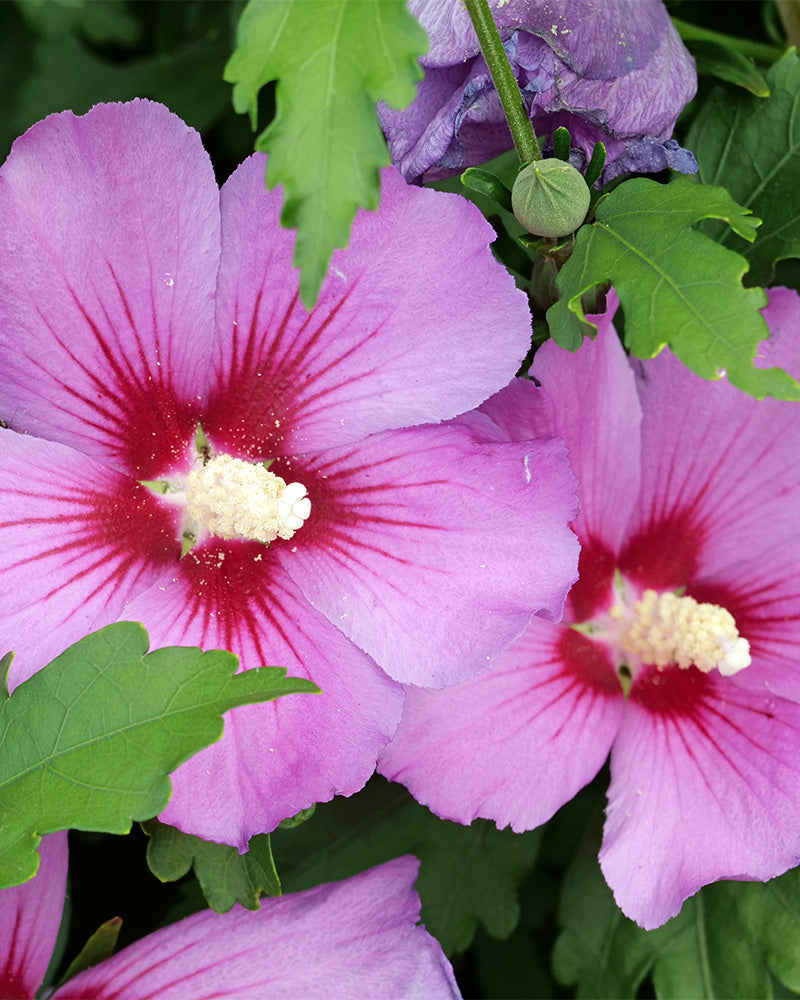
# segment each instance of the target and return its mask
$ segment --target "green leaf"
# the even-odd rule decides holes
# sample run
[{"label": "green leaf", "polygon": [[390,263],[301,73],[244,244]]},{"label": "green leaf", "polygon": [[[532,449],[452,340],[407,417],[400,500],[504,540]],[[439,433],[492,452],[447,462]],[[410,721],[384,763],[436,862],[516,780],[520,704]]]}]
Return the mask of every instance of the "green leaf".
[{"label": "green leaf", "polygon": [[196,752],[222,737],[222,714],[237,706],[270,700],[282,695],[317,690],[309,680],[286,678],[284,668],[266,667],[236,674],[237,657],[220,649],[203,653],[197,648],[167,647],[147,654],[148,636],[142,625],[126,622],[108,626],[78,642],[20,686],[0,706],[0,887],[12,886],[33,877],[38,867],[37,847],[43,834],[70,828],[121,834],[129,832],[132,821],[149,819],[165,808],[172,790],[167,775]]},{"label": "green leaf", "polygon": [[655,960],[653,950],[640,928],[622,914],[604,880],[597,861],[600,837],[599,823],[594,823],[590,833],[569,869],[564,880],[558,919],[563,929],[554,947],[552,959],[554,975],[564,985],[576,985],[576,997],[601,1000],[608,998],[633,998]]},{"label": "green leaf", "polygon": [[685,903],[679,915],[658,932],[640,932],[643,937],[657,936],[668,927],[674,932],[668,946],[661,949],[652,971],[657,996],[662,1000],[680,1000],[687,996],[705,999],[724,998],[747,1000],[753,997],[768,998],[772,996],[771,978],[763,960],[761,951],[735,901],[743,884],[723,882],[707,887]]},{"label": "green leaf", "polygon": [[46,115],[67,107],[81,115],[99,101],[126,101],[140,96],[167,103],[172,110],[195,128],[207,129],[222,115],[228,104],[228,92],[220,77],[226,53],[225,39],[188,41],[171,53],[114,63],[100,57],[73,36],[43,39],[36,47],[34,60],[35,68],[26,78],[12,112],[15,130],[19,133]]},{"label": "green leaf", "polygon": [[152,873],[163,882],[175,881],[193,869],[209,906],[219,913],[228,912],[236,902],[251,910],[259,909],[261,895],[275,896],[281,894],[281,886],[274,863],[268,834],[255,836],[250,840],[247,853],[240,855],[235,847],[211,842],[181,832],[154,819],[144,824],[145,832],[151,837],[147,851],[147,861]]},{"label": "green leaf", "polygon": [[30,24],[41,34],[56,36],[78,31],[94,44],[115,43],[129,48],[139,42],[141,37],[141,27],[126,5],[120,0],[41,0],[17,0],[18,7]]},{"label": "green leaf", "polygon": [[647,932],[626,918],[615,905],[611,891],[605,883],[596,858],[601,834],[598,822],[565,878],[559,917],[563,928],[552,955],[555,975],[565,985],[577,984],[577,998],[633,998],[650,971],[658,1000],[680,1000],[684,998],[742,1000],[753,997],[770,998],[775,994],[773,975],[790,989],[800,988],[800,872],[796,869],[766,883],[722,881],[708,886],[685,902],[679,914],[660,928]]},{"label": "green leaf", "polygon": [[255,128],[258,90],[268,82],[277,79],[275,119],[257,139],[256,148],[270,154],[266,175],[267,188],[283,184],[284,200],[281,222],[286,228],[298,228],[294,262],[301,270],[300,290],[303,302],[309,310],[316,299],[334,248],[347,246],[352,221],[358,208],[376,209],[379,199],[379,168],[390,162],[374,105],[380,100],[400,109],[412,101],[422,72],[417,59],[427,48],[426,34],[407,10],[403,0],[280,0],[250,0],[239,22],[237,46],[225,69],[225,80],[234,84],[233,103],[239,113],[249,112]]},{"label": "green leaf", "polygon": [[326,881],[342,879],[405,853],[416,855],[422,863],[417,886],[422,902],[422,919],[429,931],[439,940],[448,955],[467,949],[480,922],[493,937],[508,938],[520,919],[516,888],[534,861],[540,838],[539,830],[518,836],[509,830],[498,831],[492,823],[480,819],[467,826],[441,820],[414,801],[402,786],[374,778],[364,791],[349,799],[339,798],[318,807],[314,816],[295,830],[276,830],[271,837],[285,892],[295,892]]},{"label": "green leaf", "polygon": [[598,285],[613,283],[625,312],[625,344],[636,357],[651,358],[668,345],[684,364],[705,379],[716,379],[724,369],[730,382],[757,399],[769,395],[785,399],[800,399],[800,384],[780,369],[758,369],[752,364],[759,344],[769,334],[760,310],[767,302],[763,290],[743,287],[740,280],[748,265],[744,259],[693,228],[702,218],[724,219],[739,236],[752,241],[758,223],[721,188],[697,184],[681,177],[664,186],[643,177],[624,182],[598,203],[595,222],[579,229],[573,254],[557,276],[561,298],[547,312],[552,337],[563,347],[576,351],[585,334],[594,335],[596,327],[586,319],[580,298]]},{"label": "green leaf", "polygon": [[[746,94],[733,95],[722,89],[716,89],[698,114],[687,137],[687,145],[696,152],[700,179],[707,183],[723,183],[734,199],[756,213],[763,221],[757,240],[742,252],[750,264],[749,283],[769,285],[774,275],[775,264],[782,259],[800,257],[800,61],[796,50],[791,50],[765,74],[772,95],[764,101]],[[731,243],[731,235],[720,226],[715,232],[727,245]]]},{"label": "green leaf", "polygon": [[720,882],[706,887],[685,905],[680,915],[669,924],[680,925],[681,931],[674,939],[674,947],[660,956],[654,970],[654,983],[660,1000],[678,999],[686,996],[740,998],[774,996],[772,974],[790,990],[800,991],[800,871],[795,869],[769,882]]},{"label": "green leaf", "polygon": [[767,98],[770,93],[770,88],[764,77],[756,68],[753,61],[729,46],[716,41],[698,40],[687,42],[687,46],[695,59],[698,72],[712,75],[743,88],[759,98]]},{"label": "green leaf", "polygon": [[113,917],[102,924],[85,943],[77,956],[71,963],[59,982],[59,986],[83,971],[105,960],[113,955],[123,922],[121,917]]}]

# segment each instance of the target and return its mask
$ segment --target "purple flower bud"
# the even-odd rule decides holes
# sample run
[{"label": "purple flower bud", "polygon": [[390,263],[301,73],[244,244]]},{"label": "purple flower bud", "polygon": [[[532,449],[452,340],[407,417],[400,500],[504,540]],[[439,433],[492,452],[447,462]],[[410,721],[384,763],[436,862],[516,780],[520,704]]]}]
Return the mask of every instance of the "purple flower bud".
[{"label": "purple flower bud", "polygon": [[[697,90],[694,62],[674,29],[661,0],[488,0],[537,135],[551,142],[554,129],[564,125],[571,133],[574,165],[582,169],[598,140],[606,145],[608,154],[603,182],[626,172],[655,172],[668,167],[689,174],[697,170],[694,156],[670,138],[678,115]],[[512,148],[512,138],[495,88],[464,5],[458,0],[408,0],[408,6],[429,34],[430,50],[421,60],[426,72],[414,102],[401,112],[380,104],[379,112],[393,160],[410,183],[438,179],[483,162]]]}]

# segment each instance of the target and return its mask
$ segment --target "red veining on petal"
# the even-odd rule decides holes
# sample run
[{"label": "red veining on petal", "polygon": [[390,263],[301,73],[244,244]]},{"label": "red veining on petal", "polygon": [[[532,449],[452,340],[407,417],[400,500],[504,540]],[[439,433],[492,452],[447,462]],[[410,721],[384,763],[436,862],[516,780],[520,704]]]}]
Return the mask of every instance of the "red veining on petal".
[{"label": "red veining on petal", "polygon": [[102,366],[75,353],[63,335],[40,312],[40,318],[70,362],[66,368],[81,371],[86,383],[80,389],[54,370],[49,374],[66,394],[76,401],[75,409],[60,408],[91,431],[96,438],[104,442],[120,467],[139,479],[151,479],[162,475],[182,459],[196,427],[199,405],[178,399],[170,378],[168,354],[162,356],[157,340],[151,356],[136,327],[124,290],[109,264],[128,326],[122,331],[115,329],[106,309],[100,304],[101,316],[93,314],[72,289],[68,289],[79,312],[92,334],[102,357]]},{"label": "red veining on petal", "polygon": [[[307,487],[312,504],[312,514],[292,541],[300,548],[316,546],[344,571],[356,573],[364,579],[377,573],[374,555],[398,565],[409,565],[409,560],[392,548],[392,537],[409,531],[430,533],[445,530],[441,525],[420,519],[414,495],[425,490],[450,485],[447,479],[407,481],[390,478],[392,466],[408,458],[404,453],[389,455],[380,461],[363,464],[359,457],[358,449],[354,448],[350,453],[339,457],[331,467],[320,460],[311,460],[303,469],[279,459],[271,468],[287,479],[297,478]],[[405,597],[412,596],[390,574],[381,577],[381,585],[397,589]],[[427,562],[417,562],[418,570],[445,572],[442,568]],[[427,593],[419,593],[416,597],[421,607],[429,600]],[[409,506],[398,500],[398,493],[409,492]],[[376,482],[369,482],[370,474],[374,474]],[[402,476],[409,476],[407,466]]]},{"label": "red veining on petal", "polygon": [[615,666],[606,647],[573,629],[565,627],[562,631],[558,653],[560,660],[581,685],[605,695],[620,695],[622,690]]},{"label": "red veining on petal", "polygon": [[301,304],[297,292],[283,315],[262,318],[262,292],[257,296],[249,322],[240,318],[231,328],[232,358],[230,372],[219,372],[210,389],[202,420],[205,431],[219,448],[257,459],[286,454],[284,441],[288,434],[300,434],[304,422],[335,403],[329,397],[341,389],[375,373],[374,368],[353,372],[352,358],[378,334],[377,330],[366,330],[358,339],[330,357],[325,338],[359,283],[354,281],[339,301],[324,315],[320,306],[308,315]]},{"label": "red veining on petal", "polygon": [[591,620],[598,612],[607,609],[613,597],[612,590],[616,559],[614,555],[605,544],[590,537],[581,544],[578,572],[579,578],[568,594],[564,615],[564,620],[571,623],[578,623]]},{"label": "red veining on petal", "polygon": [[[0,1000],[16,1000],[27,995],[27,989],[30,985],[25,979],[23,963],[25,959],[24,948],[22,954],[18,954],[20,929],[22,914],[18,911],[15,916],[15,922],[10,942],[4,942],[4,947],[9,957],[9,963],[0,972]],[[10,962],[13,958],[14,964],[12,968]]]},{"label": "red veining on petal", "polygon": [[[43,594],[43,600],[53,597],[66,585],[93,577],[93,588],[83,600],[122,590],[135,595],[138,585],[147,586],[155,574],[178,561],[180,554],[175,511],[162,505],[155,496],[135,482],[122,479],[114,492],[104,493],[62,484],[62,494],[52,498],[53,514],[32,514],[0,522],[0,528],[28,527],[42,538],[42,528],[51,534],[52,544],[37,546],[35,554],[24,556],[8,566],[9,571],[21,565],[39,564],[45,579],[52,578],[53,589]],[[19,497],[21,513],[25,510],[25,500],[41,500],[46,494],[30,491],[6,489],[7,497]],[[81,609],[76,606],[64,621]]]},{"label": "red veining on petal", "polygon": [[[738,688],[734,680],[716,678],[691,668],[687,670],[671,668],[661,671],[654,667],[635,677],[630,698],[654,717],[654,721],[662,728],[665,748],[669,754],[673,740],[680,745],[677,751],[691,758],[703,780],[708,793],[717,801],[721,810],[725,812],[726,802],[720,799],[720,787],[715,774],[708,771],[708,764],[715,755],[721,759],[762,804],[766,817],[774,804],[766,792],[761,780],[764,776],[756,753],[772,756],[786,754],[786,731],[792,732],[792,744],[787,762],[792,768],[798,728],[789,720],[773,713],[774,701],[770,695],[759,695]],[[768,747],[757,724],[766,722],[772,728]]]},{"label": "red veining on petal", "polygon": [[447,478],[402,480],[391,478],[393,466],[398,465],[407,478],[407,471],[402,464],[408,457],[408,453],[390,454],[380,461],[366,464],[359,460],[358,450],[354,448],[351,452],[338,458],[335,465],[328,466],[321,460],[309,460],[305,463],[277,460],[270,468],[284,478],[298,478],[308,488],[314,514],[303,528],[303,543],[326,542],[339,531],[376,525],[433,530],[441,530],[440,526],[410,517],[408,508],[395,497],[397,492],[406,490],[414,492],[449,486]]},{"label": "red veining on petal", "polygon": [[698,583],[689,588],[688,593],[697,600],[715,603],[729,611],[734,616],[739,634],[748,640],[753,660],[755,664],[766,654],[771,661],[781,648],[794,668],[797,661],[797,641],[800,616],[800,583],[796,572],[782,578],[776,574],[768,583],[756,587],[749,579],[745,586],[737,588],[719,583]]},{"label": "red veining on petal", "polygon": [[660,519],[652,519],[649,524],[628,540],[619,557],[619,567],[623,574],[643,586],[657,590],[669,590],[688,585],[696,573],[699,553],[703,543],[704,533],[689,510],[674,511]]},{"label": "red veining on petal", "polygon": [[302,670],[303,657],[295,649],[294,639],[298,625],[290,633],[284,626],[295,617],[280,582],[280,572],[271,549],[257,542],[241,541],[221,541],[214,539],[191,550],[181,562],[181,572],[185,582],[186,600],[178,605],[172,625],[178,635],[189,621],[195,621],[200,627],[200,643],[204,648],[223,647],[236,653],[251,644],[262,665],[270,663],[270,650],[264,639],[271,631],[279,635],[287,646],[295,652],[299,665],[292,665],[292,671]]},{"label": "red veining on petal", "polygon": [[[550,735],[551,740],[558,739],[566,725],[572,728],[595,713],[598,699],[623,699],[622,689],[606,648],[570,628],[557,627],[559,634],[548,654],[542,648],[533,653],[530,666],[520,668],[525,672],[526,682],[523,704],[530,706],[530,715],[523,716],[516,731],[507,733],[508,737],[517,735],[538,716],[551,711],[566,702],[565,714],[562,722]],[[480,688],[494,683],[506,684],[505,674],[490,671],[478,678]],[[496,709],[504,709],[510,703],[519,700],[519,692],[515,691],[509,699],[497,702]],[[515,657],[520,655],[519,646],[513,648]]]},{"label": "red veining on petal", "polygon": [[630,698],[651,713],[674,718],[684,718],[695,719],[703,706],[707,696],[713,692],[714,680],[694,667],[683,669],[676,666],[660,669],[654,666],[648,666],[637,672],[631,688]]},{"label": "red veining on petal", "polygon": [[[206,957],[202,941],[185,941],[185,935],[181,935],[182,945],[165,953],[161,946],[162,957],[153,962],[141,946],[135,946],[127,956],[124,950],[115,957],[108,978],[104,980],[102,966],[89,973],[90,979],[100,979],[77,991],[68,985],[64,987],[70,1000],[125,1000],[132,987],[137,987],[137,1000],[154,1000],[177,987],[187,993],[190,982],[196,980],[196,995],[204,1000],[230,997],[230,983],[219,991],[210,992],[203,986],[210,972],[219,967],[221,960],[235,968],[240,962],[245,969],[251,967],[258,948],[250,944],[238,949],[231,947],[224,959]],[[157,984],[149,993],[142,992],[143,980],[152,979],[160,970],[162,975],[156,976]]]}]

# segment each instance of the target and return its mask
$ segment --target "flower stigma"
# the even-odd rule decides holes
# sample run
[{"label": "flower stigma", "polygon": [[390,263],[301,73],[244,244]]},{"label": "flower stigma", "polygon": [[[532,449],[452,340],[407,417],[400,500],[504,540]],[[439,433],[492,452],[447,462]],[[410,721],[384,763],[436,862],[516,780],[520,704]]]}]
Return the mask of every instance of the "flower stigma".
[{"label": "flower stigma", "polygon": [[268,544],[277,538],[290,539],[310,515],[311,505],[305,486],[296,482],[289,483],[268,470],[263,463],[250,463],[226,454],[220,454],[206,459],[203,465],[189,472],[186,485],[186,512],[199,527],[220,538],[253,540]]},{"label": "flower stigma", "polygon": [[[749,642],[738,634],[734,618],[727,610],[713,603],[701,603],[690,597],[668,592],[659,594],[648,588],[635,603],[626,628],[619,636],[619,645],[624,652],[637,656],[643,662],[662,668],[670,664],[683,668],[694,666],[706,674],[716,667],[723,676],[731,676],[750,665]],[[628,617],[629,613],[618,603],[610,609],[609,615],[617,621]]]}]

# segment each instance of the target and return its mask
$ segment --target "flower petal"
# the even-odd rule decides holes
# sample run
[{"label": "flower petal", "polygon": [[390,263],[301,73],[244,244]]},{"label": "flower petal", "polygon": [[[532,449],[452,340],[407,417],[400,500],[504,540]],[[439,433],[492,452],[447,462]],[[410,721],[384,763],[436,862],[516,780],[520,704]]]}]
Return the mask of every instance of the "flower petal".
[{"label": "flower petal", "polygon": [[467,824],[479,816],[494,820],[501,828],[510,824],[515,833],[531,829],[546,821],[599,771],[607,756],[622,717],[624,696],[605,648],[567,627],[534,620],[524,635],[499,656],[491,668],[474,679],[439,691],[407,688],[402,720],[395,736],[379,759],[378,772],[407,786],[416,799],[444,818]]},{"label": "flower petal", "polygon": [[640,430],[642,417],[635,380],[612,322],[618,301],[614,292],[609,293],[606,313],[589,318],[599,326],[596,340],[586,339],[577,353],[567,352],[549,340],[536,354],[531,372],[540,388],[524,397],[522,387],[501,391],[479,408],[504,429],[512,441],[549,434],[565,438],[571,465],[578,479],[581,510],[573,525],[581,539],[596,538],[615,554],[619,551],[638,493],[641,463]]},{"label": "flower petal", "polygon": [[[693,155],[669,139],[679,112],[694,95],[697,81],[694,63],[671,22],[661,0],[620,0],[599,5],[591,0],[559,0],[558,4],[535,0],[492,1],[493,14],[535,131],[539,136],[550,137],[559,125],[570,128],[573,150],[581,150],[587,163],[596,142],[605,142],[608,151],[605,179],[631,169],[661,169],[667,165],[693,173],[697,168]],[[421,60],[426,75],[411,106],[400,111],[379,104],[379,114],[394,161],[410,182],[439,179],[512,149],[511,136],[466,11],[456,0],[413,0],[409,5],[429,34],[431,49]]]},{"label": "flower petal", "polygon": [[302,471],[312,499],[312,514],[294,551],[281,547],[279,559],[310,601],[397,681],[436,687],[462,680],[478,672],[523,631],[535,612],[554,620],[560,617],[564,597],[576,574],[577,542],[567,525],[576,512],[575,485],[560,440],[487,443],[467,421],[375,434],[357,448],[328,451]]},{"label": "flower petal", "polygon": [[198,913],[150,935],[74,978],[54,994],[54,1000],[108,1000],[123,997],[127,1000],[208,1000],[224,997],[230,1000],[252,1000],[256,997],[272,1000],[330,1000],[361,1000],[366,997],[382,1000],[443,1000],[459,996],[450,964],[437,943],[417,921],[421,905],[412,885],[419,865],[415,858],[403,857],[341,882],[324,885],[292,895],[262,900],[260,910],[252,912],[237,906],[226,914]]},{"label": "flower petal", "polygon": [[77,640],[121,616],[126,601],[176,566],[181,552],[175,512],[158,504],[156,497],[133,480],[67,446],[0,429],[0,575],[3,581],[3,613],[0,617],[0,650],[16,652],[8,677],[12,689]]},{"label": "flower petal", "polygon": [[21,885],[0,891],[0,997],[9,998],[34,997],[44,978],[57,938],[65,895],[68,863],[67,834],[63,832],[42,837],[39,849],[41,859],[37,875],[31,880]]},{"label": "flower petal", "polygon": [[268,665],[285,666],[290,676],[310,677],[322,690],[323,694],[293,694],[267,703],[242,707],[226,715],[224,739],[193,757],[172,774],[173,796],[160,818],[186,832],[245,850],[250,836],[273,829],[283,819],[336,794],[351,795],[362,787],[373,772],[378,752],[394,733],[401,711],[402,689],[306,602],[276,563],[273,550],[257,543],[221,542],[194,549],[182,560],[172,579],[151,588],[126,608],[125,616],[144,622],[154,647],[176,644],[228,649],[238,655],[243,669]]},{"label": "flower petal", "polygon": [[578,478],[581,512],[572,525],[581,542],[580,577],[569,595],[564,618],[570,622],[586,621],[610,602],[614,567],[636,501],[641,475],[640,437],[641,408],[637,398],[635,380],[611,321],[617,305],[616,295],[612,292],[604,315],[590,317],[599,327],[596,341],[586,340],[577,353],[568,353],[550,341],[537,352],[531,372],[540,387],[518,380],[479,408],[496,423],[512,441],[547,434],[562,436],[566,442],[572,467]]},{"label": "flower petal", "polygon": [[749,642],[752,661],[749,667],[737,675],[737,684],[762,695],[767,691],[800,703],[800,578],[797,570],[800,563],[800,535],[795,534],[793,538],[760,553],[759,557],[727,568],[723,579],[702,578],[691,586],[689,593],[695,600],[713,603],[723,607],[733,615],[738,632]]},{"label": "flower petal", "polygon": [[720,879],[767,880],[797,864],[800,857],[800,706],[765,691],[757,693],[740,686],[734,678],[719,678],[691,669],[650,670],[635,679],[623,724],[612,752],[612,776],[603,845],[600,853],[601,867],[622,911],[649,930],[677,914],[684,900],[705,884]]},{"label": "flower petal", "polygon": [[265,157],[257,155],[245,162],[227,182],[222,192],[223,244],[218,303],[218,351],[202,427],[218,447],[262,458],[301,453],[357,440],[375,431],[445,419],[473,407],[512,378],[529,345],[530,321],[526,297],[493,258],[488,246],[495,234],[474,206],[461,197],[408,187],[396,171],[387,168],[381,175],[382,197],[377,212],[358,212],[347,249],[336,252],[314,312],[308,313],[299,300],[297,271],[292,265],[295,234],[280,227],[281,194],[264,190]]},{"label": "flower petal", "polygon": [[[418,86],[416,99],[402,112],[379,103],[378,113],[391,155],[392,161],[410,183],[441,179],[458,172],[466,166],[485,162],[513,147],[513,140],[485,60],[481,57],[438,69],[429,69]],[[465,147],[469,148],[469,163],[465,162]]]},{"label": "flower petal", "polygon": [[[796,404],[771,399],[755,400],[723,381],[708,383],[685,368],[674,356],[665,351],[656,358],[641,365],[639,383],[644,419],[642,428],[643,472],[641,496],[631,526],[628,543],[620,558],[620,568],[643,585],[661,589],[685,585],[700,575],[722,577],[728,567],[743,561],[757,561],[765,550],[795,537],[800,506],[800,426]],[[785,338],[778,349],[770,340],[761,349],[771,364],[786,364],[790,371],[800,371],[800,351]],[[800,321],[800,297],[793,293],[778,298],[784,323],[793,316],[795,335]]]},{"label": "flower petal", "polygon": [[141,100],[122,105],[98,105],[81,118],[67,112],[46,118],[16,142],[0,174],[0,345],[5,359],[0,376],[0,411],[17,429],[68,444],[143,478],[155,478],[182,453],[194,429],[212,335],[213,297],[219,250],[218,192],[209,159],[197,133],[160,105]]},{"label": "flower petal", "polygon": [[[639,59],[632,59],[618,76],[596,67],[597,76],[577,72],[568,66],[557,65],[554,82],[534,98],[534,126],[550,134],[559,125],[569,128],[573,147],[582,149],[587,164],[597,141],[606,144],[608,168],[602,173],[605,182],[625,172],[658,171],[668,164],[689,174],[697,171],[694,155],[670,140],[679,111],[694,97],[697,83],[693,60],[670,22],[663,4],[659,1],[647,5],[649,12],[659,14],[664,22],[656,48],[650,53],[643,44]],[[612,48],[628,59],[627,24],[622,28],[627,42],[621,46],[612,38],[594,46],[592,55],[602,58]],[[640,0],[632,0],[635,11],[631,18],[638,24],[644,20],[640,15],[644,6]],[[610,9],[622,11],[623,3],[600,7],[601,17]],[[599,19],[600,32],[605,27]],[[658,36],[651,34],[648,43]]]}]

